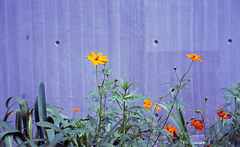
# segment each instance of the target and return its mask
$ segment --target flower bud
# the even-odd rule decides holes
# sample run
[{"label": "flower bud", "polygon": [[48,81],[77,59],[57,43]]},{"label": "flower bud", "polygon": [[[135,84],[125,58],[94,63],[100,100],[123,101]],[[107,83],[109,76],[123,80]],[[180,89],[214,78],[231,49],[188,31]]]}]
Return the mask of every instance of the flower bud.
[{"label": "flower bud", "polygon": [[116,82],[119,80],[117,79],[113,80]]},{"label": "flower bud", "polygon": [[202,111],[200,110],[196,110],[196,113],[202,113]]},{"label": "flower bud", "polygon": [[188,80],[189,81],[191,81],[190,77]]},{"label": "flower bud", "polygon": [[109,85],[108,88],[111,88]]},{"label": "flower bud", "polygon": [[186,124],[189,124],[189,121],[187,121]]},{"label": "flower bud", "polygon": [[171,92],[174,92],[175,90],[175,88],[173,88],[172,87]]},{"label": "flower bud", "polygon": [[191,120],[195,120],[195,117],[191,117]]},{"label": "flower bud", "polygon": [[178,69],[176,68],[178,67],[174,67],[174,70]]},{"label": "flower bud", "polygon": [[107,73],[107,77],[109,77],[109,73]]},{"label": "flower bud", "polygon": [[98,87],[100,88],[101,86],[99,83]]},{"label": "flower bud", "polygon": [[205,101],[209,100],[208,99],[208,97],[205,97]]}]

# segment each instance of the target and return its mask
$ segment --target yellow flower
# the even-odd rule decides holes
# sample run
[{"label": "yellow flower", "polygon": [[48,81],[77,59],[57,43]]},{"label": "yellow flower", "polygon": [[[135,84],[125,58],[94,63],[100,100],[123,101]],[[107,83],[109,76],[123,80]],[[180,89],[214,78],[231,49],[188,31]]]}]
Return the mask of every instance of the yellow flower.
[{"label": "yellow flower", "polygon": [[107,60],[107,56],[102,56],[102,53],[101,52],[96,55],[95,54],[92,50],[90,53],[91,56],[86,56],[88,60],[93,62],[93,66],[94,64],[95,66],[99,64],[103,64],[108,62],[110,60]]},{"label": "yellow flower", "polygon": [[202,62],[204,60],[199,60],[203,57],[202,56],[198,56],[195,54],[193,54],[191,55],[188,54],[185,56],[193,60],[194,61],[201,61]]},{"label": "yellow flower", "polygon": [[71,109],[76,112],[81,112],[77,109]]},{"label": "yellow flower", "polygon": [[154,107],[153,105],[153,108],[159,110],[157,111],[161,111],[161,107],[159,107],[155,105]]}]

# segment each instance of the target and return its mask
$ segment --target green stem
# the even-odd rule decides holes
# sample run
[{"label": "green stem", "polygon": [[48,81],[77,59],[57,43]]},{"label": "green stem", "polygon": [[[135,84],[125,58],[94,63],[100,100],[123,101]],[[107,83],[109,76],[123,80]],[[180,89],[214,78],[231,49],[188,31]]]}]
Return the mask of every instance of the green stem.
[{"label": "green stem", "polygon": [[[122,133],[125,133],[125,127],[126,113],[126,104],[124,100],[123,107],[123,116],[122,129]],[[125,98],[127,91],[126,89],[125,91],[124,98]]]},{"label": "green stem", "polygon": [[221,124],[221,129],[216,135],[213,139],[214,141],[215,137],[217,140],[217,137],[223,129],[223,119],[222,117]]},{"label": "green stem", "polygon": [[[177,97],[179,93],[183,86],[182,87],[182,82],[187,74],[188,74],[190,70],[193,63],[193,59],[187,71],[182,77],[179,82],[179,87],[177,87],[177,93],[174,97],[174,100],[169,112],[167,117],[162,128],[162,130],[165,126],[171,114],[173,108],[177,99]],[[156,141],[160,138],[161,134],[160,132],[159,134],[153,145],[153,146],[158,142]],[[185,83],[184,86],[186,85]]]},{"label": "green stem", "polygon": [[[149,143],[150,143],[150,139],[152,134],[152,129],[153,121],[154,117],[152,117],[150,129],[150,134],[148,140],[147,147],[148,147]],[[170,94],[172,93],[170,91],[166,96],[162,97],[160,97],[158,102],[157,102],[156,106],[158,106],[158,105],[162,99],[166,97]],[[154,116],[156,109],[154,109],[153,116]]]},{"label": "green stem", "polygon": [[96,67],[96,78],[98,86],[99,93],[100,99],[100,106],[98,114],[99,114],[99,119],[98,128],[96,136],[96,147],[98,147],[98,142],[99,136],[101,129],[101,125],[102,113],[101,115],[102,111],[102,98],[101,87],[99,85],[98,78],[97,69],[97,65]]}]

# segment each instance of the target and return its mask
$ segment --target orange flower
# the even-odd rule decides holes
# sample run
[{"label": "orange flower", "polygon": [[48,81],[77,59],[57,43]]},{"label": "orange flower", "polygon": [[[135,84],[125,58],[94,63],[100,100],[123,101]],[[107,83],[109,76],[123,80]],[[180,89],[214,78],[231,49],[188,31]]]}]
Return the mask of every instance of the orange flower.
[{"label": "orange flower", "polygon": [[90,53],[91,56],[86,56],[88,60],[93,62],[93,66],[94,64],[95,66],[99,64],[103,64],[108,62],[110,60],[107,60],[107,56],[102,56],[102,53],[101,52],[96,55],[95,54],[92,50]]},{"label": "orange flower", "polygon": [[12,112],[8,115],[14,115]]},{"label": "orange flower", "polygon": [[[176,127],[173,127],[171,125],[169,125],[164,129],[170,132],[171,134],[167,134],[173,138],[176,137],[176,135],[178,132],[177,130]],[[171,135],[172,134],[172,135]]]},{"label": "orange flower", "polygon": [[81,112],[77,109],[71,109],[76,112]]},{"label": "orange flower", "polygon": [[151,107],[152,102],[149,98],[149,100],[144,100],[144,103],[143,107],[147,108],[145,109],[150,109]]},{"label": "orange flower", "polygon": [[202,56],[198,56],[195,54],[193,54],[191,55],[188,54],[185,56],[193,60],[194,61],[201,61],[202,62],[204,60],[199,60],[203,57]]},{"label": "orange flower", "polygon": [[216,109],[218,110],[222,110],[224,108],[220,107],[218,108]]},{"label": "orange flower", "polygon": [[147,108],[145,109],[150,109],[151,107],[151,105],[148,105],[144,104],[143,107]]},{"label": "orange flower", "polygon": [[215,118],[215,120],[218,120],[218,118]]},{"label": "orange flower", "polygon": [[161,107],[159,107],[155,105],[154,107],[153,105],[153,108],[159,110],[157,111],[161,111]]},{"label": "orange flower", "polygon": [[225,111],[221,111],[217,113],[220,118],[225,119],[230,119],[232,116],[229,114],[227,114],[227,116]]},{"label": "orange flower", "polygon": [[193,125],[195,128],[196,129],[200,131],[202,131],[204,122],[200,120],[195,120],[191,122],[190,122],[192,127]]}]

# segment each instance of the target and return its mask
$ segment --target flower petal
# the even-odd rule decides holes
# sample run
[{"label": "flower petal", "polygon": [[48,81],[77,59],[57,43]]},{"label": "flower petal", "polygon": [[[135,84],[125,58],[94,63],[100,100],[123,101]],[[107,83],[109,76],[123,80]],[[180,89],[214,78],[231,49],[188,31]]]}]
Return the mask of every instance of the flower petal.
[{"label": "flower petal", "polygon": [[99,58],[103,55],[102,54],[101,52],[97,54],[97,58]]},{"label": "flower petal", "polygon": [[90,55],[94,58],[96,58],[96,56],[94,52],[92,51],[91,50]]},{"label": "flower petal", "polygon": [[192,56],[188,54],[184,56],[186,56],[187,57],[191,59],[192,59]]},{"label": "flower petal", "polygon": [[89,61],[94,61],[95,59],[94,58],[90,56],[86,56]]},{"label": "flower petal", "polygon": [[94,66],[98,65],[98,61],[94,60],[96,61],[93,61],[93,65],[96,65]]}]

